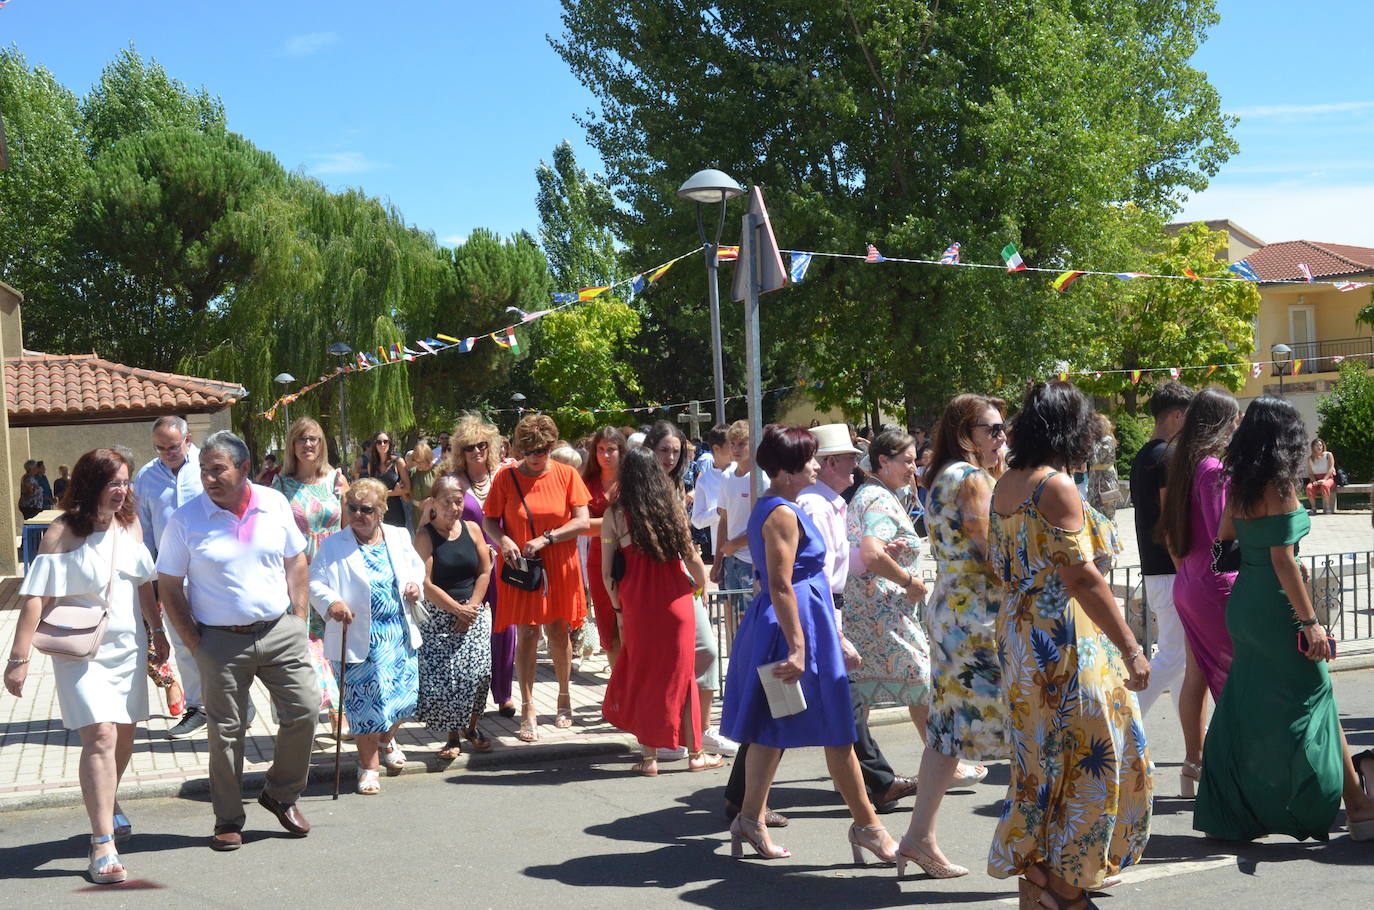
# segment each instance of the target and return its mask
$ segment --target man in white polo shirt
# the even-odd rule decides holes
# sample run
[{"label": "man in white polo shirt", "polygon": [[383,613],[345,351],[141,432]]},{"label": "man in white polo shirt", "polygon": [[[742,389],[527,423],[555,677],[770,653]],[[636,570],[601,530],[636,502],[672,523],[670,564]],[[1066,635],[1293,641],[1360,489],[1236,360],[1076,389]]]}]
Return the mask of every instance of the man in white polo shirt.
[{"label": "man in white polo shirt", "polygon": [[250,453],[242,440],[226,430],[209,436],[201,449],[199,467],[204,492],[172,514],[161,537],[157,566],[165,609],[201,669],[209,727],[209,778],[216,821],[210,847],[222,851],[238,849],[245,816],[240,792],[249,691],[254,679],[261,679],[271,695],[280,726],[260,803],[293,835],[305,836],[311,828],[295,803],[307,784],[319,694],[307,649],[308,570],[304,551],[306,543],[282,494],[250,482]]}]

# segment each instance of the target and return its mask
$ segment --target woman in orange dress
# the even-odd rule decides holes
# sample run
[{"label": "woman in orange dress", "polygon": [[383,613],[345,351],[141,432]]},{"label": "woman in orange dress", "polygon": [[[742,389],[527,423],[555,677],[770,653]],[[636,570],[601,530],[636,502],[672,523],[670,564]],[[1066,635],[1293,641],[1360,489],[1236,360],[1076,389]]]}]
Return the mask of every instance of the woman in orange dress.
[{"label": "woman in orange dress", "polygon": [[[540,626],[544,627],[559,688],[555,726],[563,729],[573,725],[569,689],[571,670],[570,629],[581,625],[587,612],[576,539],[589,526],[588,489],[575,469],[548,458],[560,434],[549,416],[538,414],[522,417],[512,437],[522,459],[497,473],[484,504],[484,528],[491,539],[499,542],[500,562],[497,573],[500,609],[494,624],[497,632],[511,625],[517,626],[516,670],[522,702],[522,718],[518,738],[529,743],[538,739],[533,689]],[[546,583],[540,590],[526,591],[501,580],[501,567],[520,556],[543,559]]]}]

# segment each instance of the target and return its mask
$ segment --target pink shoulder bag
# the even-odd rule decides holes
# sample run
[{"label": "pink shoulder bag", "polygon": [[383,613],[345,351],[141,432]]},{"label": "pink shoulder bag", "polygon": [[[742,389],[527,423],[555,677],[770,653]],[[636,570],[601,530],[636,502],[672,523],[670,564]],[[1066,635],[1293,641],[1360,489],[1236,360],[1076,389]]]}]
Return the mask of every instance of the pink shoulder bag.
[{"label": "pink shoulder bag", "polygon": [[[118,541],[117,536],[112,546],[110,577],[104,593],[104,606],[97,606],[53,603],[44,609],[32,640],[32,646],[42,653],[71,660],[87,661],[95,657],[108,624],[109,601],[116,572]],[[111,528],[117,534],[123,533],[121,529]]]}]

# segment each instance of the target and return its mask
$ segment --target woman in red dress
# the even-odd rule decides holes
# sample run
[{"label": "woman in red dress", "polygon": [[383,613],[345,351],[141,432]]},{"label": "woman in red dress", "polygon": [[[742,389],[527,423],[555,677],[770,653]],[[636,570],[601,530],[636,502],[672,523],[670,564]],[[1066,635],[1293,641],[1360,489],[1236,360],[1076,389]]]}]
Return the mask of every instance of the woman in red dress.
[{"label": "woman in red dress", "polygon": [[[704,587],[708,573],[692,540],[686,511],[652,452],[642,447],[628,450],[621,466],[617,499],[603,518],[601,537],[603,577],[613,608],[621,623],[621,650],[606,691],[602,714],[607,721],[637,737],[644,755],[632,769],[643,776],[657,775],[657,748],[689,748],[689,771],[707,770],[724,764],[721,756],[707,756],[701,748],[699,707],[695,666],[695,618],[693,592]],[[623,558],[623,576],[614,581],[617,554]]]},{"label": "woman in red dress", "polygon": [[562,729],[573,726],[569,687],[571,671],[570,629],[580,626],[585,619],[586,605],[576,539],[588,526],[588,490],[575,469],[550,459],[549,454],[558,437],[558,429],[550,417],[541,414],[522,417],[515,430],[514,442],[522,457],[518,463],[505,467],[495,477],[483,506],[485,532],[489,538],[498,542],[502,565],[520,556],[542,558],[547,585],[532,592],[509,585],[497,573],[500,608],[494,621],[494,631],[517,625],[516,671],[522,702],[522,719],[517,738],[527,743],[538,740],[537,719],[533,691],[540,627],[544,628],[559,689],[554,726]]},{"label": "woman in red dress", "polygon": [[590,526],[586,533],[593,538],[587,554],[587,578],[599,638],[606,653],[608,665],[614,667],[621,645],[617,619],[602,576],[602,549],[600,544],[602,520],[611,501],[615,498],[620,466],[627,448],[625,438],[621,432],[613,427],[607,426],[597,431],[590,440],[588,458],[583,467],[582,476],[590,496],[589,506]]}]

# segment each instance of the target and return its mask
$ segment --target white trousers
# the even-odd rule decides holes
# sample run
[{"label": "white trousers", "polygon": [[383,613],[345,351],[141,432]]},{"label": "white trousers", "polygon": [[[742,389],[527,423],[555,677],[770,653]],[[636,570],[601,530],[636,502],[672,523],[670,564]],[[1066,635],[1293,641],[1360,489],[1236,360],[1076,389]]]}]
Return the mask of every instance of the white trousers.
[{"label": "white trousers", "polygon": [[1151,659],[1150,682],[1148,688],[1137,694],[1142,715],[1147,714],[1160,694],[1167,689],[1171,692],[1177,711],[1186,669],[1186,635],[1174,604],[1173,587],[1176,574],[1144,576],[1146,604],[1155,621],[1157,632],[1156,651]]}]

